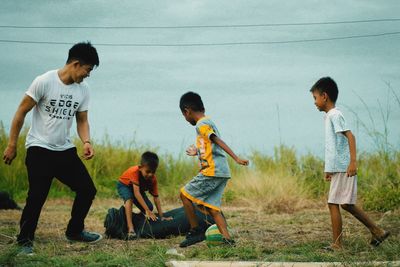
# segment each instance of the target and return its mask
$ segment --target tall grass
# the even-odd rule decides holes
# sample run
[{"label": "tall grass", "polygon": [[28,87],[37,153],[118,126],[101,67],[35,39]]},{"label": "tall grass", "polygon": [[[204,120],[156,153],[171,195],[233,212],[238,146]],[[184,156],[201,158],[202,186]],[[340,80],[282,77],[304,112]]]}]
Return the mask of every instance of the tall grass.
[{"label": "tall grass", "polygon": [[[111,142],[109,137],[105,136],[100,142],[94,144],[95,156],[92,160],[83,161],[96,185],[98,192],[97,197],[116,197],[116,183],[119,177],[128,167],[139,164],[141,155],[144,151],[149,150],[157,152],[155,148],[140,145],[134,142]],[[160,165],[157,171],[159,186],[164,196],[168,198],[176,198],[178,195],[178,188],[195,175],[198,169],[198,165],[192,160],[180,157],[176,158],[169,154],[159,154],[160,160]],[[27,130],[28,129],[24,129],[19,138],[17,150],[17,156],[10,166],[0,163],[0,190],[5,190],[13,197],[22,200],[26,195],[26,191],[28,187],[27,174],[24,162],[26,154],[26,150],[24,146]],[[49,193],[49,197],[69,196],[74,195],[70,190],[56,179],[54,179],[52,187]],[[5,131],[3,124],[0,123],[0,149],[2,154],[7,145],[8,137]],[[82,149],[81,141],[75,140],[78,152],[81,153]]]},{"label": "tall grass", "polygon": [[[226,202],[249,202],[258,203],[268,211],[273,212],[279,210],[288,211],[309,205],[312,201],[324,199],[329,185],[323,179],[323,160],[311,154],[299,157],[294,148],[281,145],[275,148],[273,155],[266,155],[259,151],[254,151],[249,154],[251,164],[248,168],[237,165],[231,159],[229,163],[232,171],[232,179],[225,191],[224,197]],[[384,110],[380,104],[382,118],[385,126],[383,131],[378,131],[367,104],[361,100],[367,110],[373,126],[357,117],[359,121],[376,145],[376,151],[366,153],[358,152],[359,198],[366,209],[383,211],[400,208],[400,151],[389,145],[387,141],[388,129],[388,121],[391,110],[388,105]],[[138,164],[142,153],[147,150],[157,151],[157,149],[132,142],[110,142],[110,137],[106,136],[95,144],[96,155],[92,160],[84,161],[98,189],[98,197],[116,197],[116,182],[120,174],[130,166]],[[182,155],[176,156],[166,153],[160,154],[160,165],[157,172],[161,197],[170,201],[178,200],[179,188],[198,172],[198,164],[196,159]],[[27,132],[23,130],[18,143],[18,155],[11,166],[0,163],[0,190],[8,191],[15,199],[22,200],[26,195],[26,191],[28,187],[24,163],[25,153],[24,142]],[[72,192],[55,179],[49,197],[72,196]],[[3,126],[0,122],[0,152],[4,151],[7,144],[8,137]],[[390,88],[394,100],[400,108],[400,95]],[[78,152],[82,151],[81,143],[76,139]],[[357,112],[352,111],[356,116]]]},{"label": "tall grass", "polygon": [[[357,95],[364,108],[364,112],[368,113],[368,122],[361,119],[358,112],[349,107],[347,107],[353,114],[356,118],[359,124],[372,141],[375,147],[374,153],[359,153],[358,157],[359,167],[358,175],[360,178],[360,186],[363,197],[365,208],[383,211],[400,207],[400,150],[389,143],[388,138],[390,131],[389,120],[394,112],[398,114],[400,107],[400,94],[387,82],[387,98],[384,106],[377,100],[379,108],[380,121],[381,125],[379,125],[372,115],[372,112],[368,105],[361,97]],[[397,110],[393,111],[395,107]]]},{"label": "tall grass", "polygon": [[[310,154],[298,158],[295,148],[283,146],[276,147],[273,155],[267,155],[257,151],[253,151],[250,156],[251,166],[246,168],[229,161],[232,172],[232,178],[225,191],[224,198],[225,202],[240,203],[252,202],[262,206],[267,212],[284,211],[290,211],[309,206],[315,200],[324,200],[329,184],[323,180],[323,160]],[[400,151],[395,151],[383,157],[380,152],[359,155],[360,196],[366,208],[376,210],[387,210],[398,208],[400,204],[400,192],[399,188],[400,178]],[[141,146],[133,141],[129,143],[113,142],[106,136],[103,140],[95,144],[96,155],[92,160],[84,161],[98,189],[98,197],[117,197],[116,190],[116,182],[120,174],[130,166],[138,164],[142,153],[147,150],[157,150],[146,146]],[[180,187],[198,172],[198,164],[195,158],[183,156],[175,157],[169,153],[160,154],[160,165],[157,171],[161,198],[171,201],[177,201]],[[24,200],[28,186],[26,170],[24,163],[25,152],[24,141],[27,130],[23,130],[18,143],[18,155],[11,166],[0,164],[0,189],[8,192],[18,200]],[[74,195],[68,188],[55,179],[49,197],[70,196]],[[3,152],[7,143],[8,137],[2,124],[0,130],[0,148]],[[82,151],[80,142],[77,142],[78,153]]]},{"label": "tall grass", "polygon": [[234,169],[235,171],[232,181],[225,194],[230,199],[242,202],[255,202],[267,212],[284,211],[289,212],[310,205],[310,200],[315,199],[319,199],[324,193],[325,185],[321,179],[322,175],[321,171],[322,161],[311,155],[304,156],[300,158],[296,157],[296,150],[282,145],[275,148],[273,156],[266,155],[256,151],[252,152],[250,159],[252,166],[249,168]]},{"label": "tall grass", "polygon": [[[19,198],[27,194],[25,192],[27,188],[27,175],[24,161],[26,153],[24,146],[24,142],[27,131],[26,129],[22,131],[20,141],[18,142],[17,153],[17,159],[13,162],[12,169],[8,166],[1,162],[0,167],[0,189],[1,191],[5,190],[12,196]],[[6,134],[4,126],[2,122],[0,122],[0,150],[1,160],[3,157],[3,152],[7,145],[8,139],[8,135]]]}]

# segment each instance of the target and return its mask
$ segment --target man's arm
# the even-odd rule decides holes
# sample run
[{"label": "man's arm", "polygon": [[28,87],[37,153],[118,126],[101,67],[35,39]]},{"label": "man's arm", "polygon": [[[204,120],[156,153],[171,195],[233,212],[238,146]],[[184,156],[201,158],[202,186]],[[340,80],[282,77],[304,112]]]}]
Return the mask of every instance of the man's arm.
[{"label": "man's arm", "polygon": [[242,165],[248,165],[249,161],[244,159],[239,158],[230,148],[224,141],[214,134],[211,134],[210,138],[212,142],[213,142],[219,146],[229,155],[239,164]]},{"label": "man's arm", "polygon": [[88,119],[88,114],[89,113],[86,111],[76,113],[77,131],[80,138],[83,143],[83,148],[84,152],[83,157],[88,160],[89,159],[93,158],[94,154],[94,150],[91,143],[90,136],[90,129]]},{"label": "man's arm", "polygon": [[349,177],[353,176],[357,174],[357,170],[356,153],[356,141],[354,136],[350,130],[342,133],[347,137],[348,140],[350,153],[350,163],[347,169],[347,176]]},{"label": "man's arm", "polygon": [[25,120],[26,114],[37,104],[29,95],[25,95],[22,100],[16,112],[12,121],[9,137],[9,141],[3,155],[3,159],[4,163],[10,165],[15,158],[17,154],[17,144],[20,132]]}]

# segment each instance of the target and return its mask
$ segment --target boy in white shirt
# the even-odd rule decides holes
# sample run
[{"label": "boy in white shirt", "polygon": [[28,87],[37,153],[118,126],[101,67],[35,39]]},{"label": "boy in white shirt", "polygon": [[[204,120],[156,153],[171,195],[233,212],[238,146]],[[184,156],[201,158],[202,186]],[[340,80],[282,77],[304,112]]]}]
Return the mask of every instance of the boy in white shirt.
[{"label": "boy in white shirt", "polygon": [[310,91],[314,98],[316,107],[321,111],[326,112],[325,123],[325,180],[331,182],[328,200],[328,206],[330,211],[333,235],[333,243],[325,249],[331,250],[342,249],[342,220],[339,205],[345,210],[349,212],[369,229],[372,235],[370,245],[377,246],[388,237],[390,233],[378,227],[367,215],[361,208],[355,205],[357,196],[357,175],[356,146],[355,137],[347,126],[344,118],[342,112],[335,107],[335,105],[338,95],[338,89],[334,80],[329,77],[323,77],[316,82],[312,87]]}]

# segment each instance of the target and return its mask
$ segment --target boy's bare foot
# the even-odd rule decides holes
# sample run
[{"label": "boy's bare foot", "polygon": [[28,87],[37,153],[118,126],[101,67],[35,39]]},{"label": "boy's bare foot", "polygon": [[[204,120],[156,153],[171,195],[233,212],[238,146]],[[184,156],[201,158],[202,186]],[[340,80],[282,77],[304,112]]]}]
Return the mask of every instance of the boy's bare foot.
[{"label": "boy's bare foot", "polygon": [[228,246],[235,247],[236,245],[236,244],[235,240],[231,239],[222,238],[222,244]]},{"label": "boy's bare foot", "polygon": [[389,231],[384,231],[382,235],[381,236],[377,236],[373,235],[371,239],[370,244],[371,245],[375,247],[379,246],[383,241],[389,237],[390,233]]},{"label": "boy's bare foot", "polygon": [[125,240],[135,240],[139,239],[139,235],[134,232],[135,231],[130,231],[127,236],[127,239]]},{"label": "boy's bare foot", "polygon": [[322,248],[325,250],[331,252],[339,251],[343,249],[342,246],[336,244],[332,244],[330,245]]}]

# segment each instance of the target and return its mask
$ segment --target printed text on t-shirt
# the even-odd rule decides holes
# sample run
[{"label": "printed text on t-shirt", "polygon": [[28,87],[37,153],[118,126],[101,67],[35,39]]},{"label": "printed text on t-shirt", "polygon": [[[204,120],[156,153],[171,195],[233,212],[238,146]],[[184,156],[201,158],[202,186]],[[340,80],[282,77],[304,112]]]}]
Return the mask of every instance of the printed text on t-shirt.
[{"label": "printed text on t-shirt", "polygon": [[71,95],[60,94],[60,99],[52,99],[49,101],[49,105],[46,105],[45,108],[46,112],[48,112],[50,117],[52,118],[61,119],[65,119],[69,120],[75,115],[76,111],[76,110],[79,106],[79,102],[73,101],[72,102],[73,96]]}]

